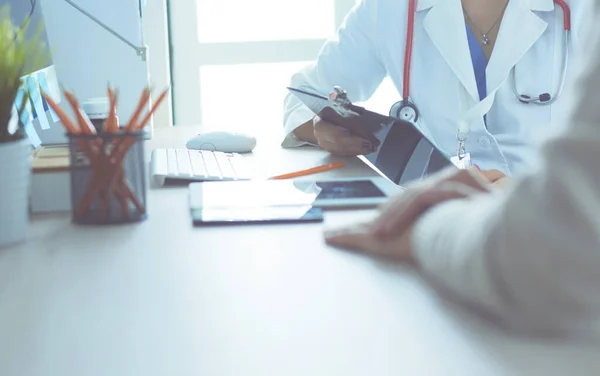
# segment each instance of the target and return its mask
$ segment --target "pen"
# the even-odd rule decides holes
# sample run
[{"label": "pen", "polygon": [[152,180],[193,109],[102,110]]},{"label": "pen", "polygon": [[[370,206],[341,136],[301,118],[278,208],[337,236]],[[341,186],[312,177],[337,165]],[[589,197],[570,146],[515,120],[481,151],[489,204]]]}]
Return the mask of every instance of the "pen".
[{"label": "pen", "polygon": [[315,167],[313,168],[293,172],[272,177],[268,180],[278,180],[294,178],[309,175],[327,171],[328,171],[346,166],[344,162],[337,162]]}]

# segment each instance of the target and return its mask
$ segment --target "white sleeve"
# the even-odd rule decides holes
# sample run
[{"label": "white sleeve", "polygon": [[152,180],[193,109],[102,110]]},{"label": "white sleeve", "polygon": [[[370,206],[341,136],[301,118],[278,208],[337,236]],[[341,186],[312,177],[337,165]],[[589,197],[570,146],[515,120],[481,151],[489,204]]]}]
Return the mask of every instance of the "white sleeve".
[{"label": "white sleeve", "polygon": [[413,241],[415,256],[425,273],[442,284],[462,300],[486,311],[512,327],[546,332],[588,330],[600,323],[600,98],[600,61],[598,37],[591,42],[588,58],[592,61],[584,75],[580,76],[577,101],[569,124],[561,135],[547,142],[542,149],[543,164],[540,170],[523,177],[507,190],[463,200],[453,201],[435,207],[423,215],[415,224]]},{"label": "white sleeve", "polygon": [[[336,38],[327,41],[321,50],[315,62],[293,75],[290,82],[290,86],[296,88],[308,87],[327,96],[336,84],[347,91],[349,99],[355,102],[365,101],[371,96],[380,84],[385,76],[386,72],[379,55],[377,37],[377,4],[379,0],[360,0],[349,13],[338,31]],[[282,143],[282,147],[292,147],[301,145],[306,143],[294,138],[292,132],[298,127],[311,119],[315,115],[292,94],[288,92],[284,102],[284,139]]]}]

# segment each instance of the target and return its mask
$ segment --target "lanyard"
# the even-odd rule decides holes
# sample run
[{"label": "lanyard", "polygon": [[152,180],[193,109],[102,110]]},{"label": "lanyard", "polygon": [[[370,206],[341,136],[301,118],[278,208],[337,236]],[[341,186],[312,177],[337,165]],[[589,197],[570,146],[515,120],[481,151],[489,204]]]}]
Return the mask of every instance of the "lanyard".
[{"label": "lanyard", "polygon": [[472,102],[471,98],[465,87],[461,84],[458,85],[460,86],[459,93],[461,108],[461,114],[458,121],[457,131],[456,135],[458,143],[456,157],[461,160],[467,153],[465,145],[467,139],[470,132],[470,124],[474,121],[481,119],[488,113],[491,108],[497,92],[502,85],[501,83],[481,101],[476,104],[472,107],[465,110],[465,104]]}]

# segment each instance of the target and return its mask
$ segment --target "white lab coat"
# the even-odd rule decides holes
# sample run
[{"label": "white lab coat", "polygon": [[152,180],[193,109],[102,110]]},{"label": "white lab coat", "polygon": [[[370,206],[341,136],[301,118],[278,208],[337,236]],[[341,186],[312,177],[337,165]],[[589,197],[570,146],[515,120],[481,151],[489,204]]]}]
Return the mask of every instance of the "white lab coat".
[{"label": "white lab coat", "polygon": [[[414,253],[424,272],[453,292],[464,301],[490,312],[510,327],[547,332],[583,332],[597,336],[600,326],[600,29],[596,28],[594,34],[589,36],[587,47],[589,71],[580,77],[574,98],[575,106],[563,132],[542,146],[540,169],[534,172],[527,173],[511,187],[470,199],[451,201],[432,208],[416,222],[413,233]],[[600,25],[600,0],[595,0],[597,9],[588,15],[595,18],[596,25]]]},{"label": "white lab coat", "polygon": [[[514,66],[518,89],[523,94],[554,93],[559,84],[564,51],[563,36],[563,12],[550,0],[511,0],[506,9],[494,50],[486,71],[488,94],[497,90],[491,109],[487,114],[487,130],[481,116],[471,121],[466,147],[474,162],[484,169],[498,169],[510,175],[536,166],[539,141],[558,130],[565,109],[570,105],[568,86],[559,100],[550,106],[524,105],[517,100],[513,92],[509,72]],[[418,125],[423,133],[433,141],[448,155],[455,155],[457,146],[456,136],[458,120],[471,108],[480,103],[460,0],[419,0],[416,8],[410,88],[410,99],[420,110]],[[408,2],[396,0],[361,0],[350,12],[336,38],[325,43],[315,63],[292,76],[291,87],[309,86],[325,94],[330,93],[336,84],[344,88],[353,102],[363,102],[371,96],[386,76],[390,77],[398,91],[402,92]],[[292,95],[288,95],[285,100],[283,148],[304,145],[290,133],[300,125],[311,119],[313,114]],[[572,25],[571,62],[582,45],[582,37],[590,23],[590,0],[570,1]],[[567,83],[572,75],[572,69],[568,70]]]}]

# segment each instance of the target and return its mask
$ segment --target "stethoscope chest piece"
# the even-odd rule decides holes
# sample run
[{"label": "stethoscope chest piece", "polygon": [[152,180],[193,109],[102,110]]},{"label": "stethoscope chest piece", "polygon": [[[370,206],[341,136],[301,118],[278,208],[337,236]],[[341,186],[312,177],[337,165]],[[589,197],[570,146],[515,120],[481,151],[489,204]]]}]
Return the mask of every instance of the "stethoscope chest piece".
[{"label": "stethoscope chest piece", "polygon": [[403,101],[403,100],[396,103],[391,107],[390,112],[390,117],[409,122],[414,123],[418,120],[419,115],[416,106],[408,101]]}]

